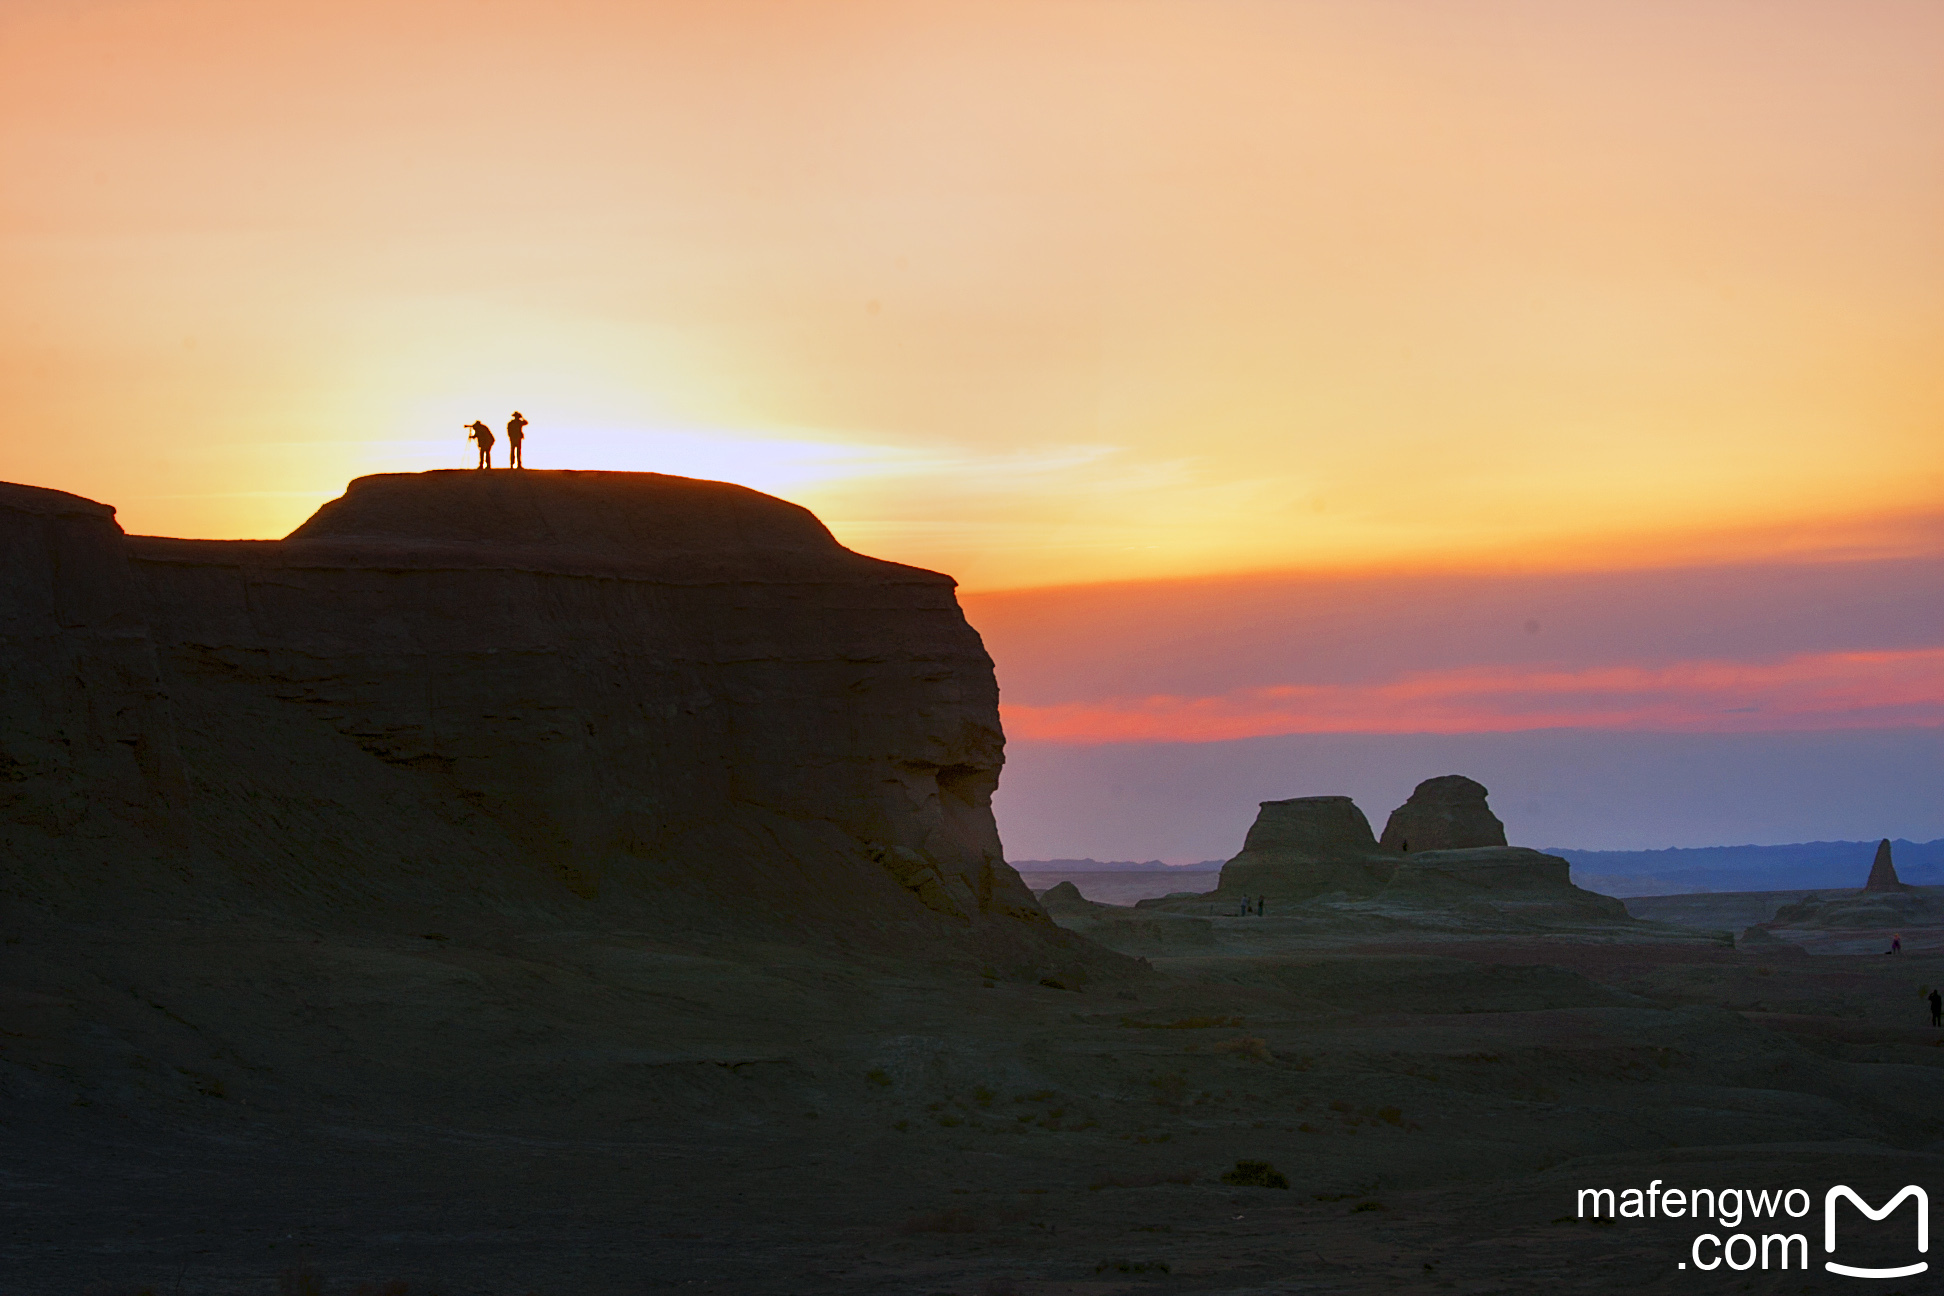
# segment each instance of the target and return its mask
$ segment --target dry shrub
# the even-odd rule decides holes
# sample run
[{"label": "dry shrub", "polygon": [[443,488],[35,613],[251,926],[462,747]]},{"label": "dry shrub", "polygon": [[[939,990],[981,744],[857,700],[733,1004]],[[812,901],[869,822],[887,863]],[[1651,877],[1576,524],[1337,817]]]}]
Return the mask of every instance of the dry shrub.
[{"label": "dry shrub", "polygon": [[1283,1189],[1289,1189],[1289,1182],[1286,1176],[1276,1170],[1272,1164],[1266,1161],[1238,1160],[1234,1168],[1221,1176],[1222,1182],[1233,1186],[1244,1186]]}]

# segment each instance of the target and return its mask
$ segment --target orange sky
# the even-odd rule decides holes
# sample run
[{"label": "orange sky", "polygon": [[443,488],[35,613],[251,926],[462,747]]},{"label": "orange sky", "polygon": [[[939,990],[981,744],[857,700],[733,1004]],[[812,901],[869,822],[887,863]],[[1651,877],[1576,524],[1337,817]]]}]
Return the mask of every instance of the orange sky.
[{"label": "orange sky", "polygon": [[358,473],[467,463],[460,423],[525,410],[534,465],[656,468],[743,481],[809,504],[860,550],[954,572],[971,590],[1278,569],[1616,566],[1823,552],[1880,557],[1938,552],[1944,435],[1944,5],[1913,3],[1100,3],[668,4],[8,0],[0,20],[0,386],[10,421],[0,475],[113,502],[130,530],[206,536],[281,535]]}]

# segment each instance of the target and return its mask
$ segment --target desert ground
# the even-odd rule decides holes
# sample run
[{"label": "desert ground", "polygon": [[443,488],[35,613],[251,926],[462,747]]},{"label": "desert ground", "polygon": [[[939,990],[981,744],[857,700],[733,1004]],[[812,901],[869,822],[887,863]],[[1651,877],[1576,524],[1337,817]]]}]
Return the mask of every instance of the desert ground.
[{"label": "desert ground", "polygon": [[[475,927],[446,934],[127,924],[113,930],[16,921],[7,933],[6,1230],[0,1264],[5,1292],[270,1292],[617,1293],[641,1291],[967,1293],[1688,1290],[1703,1280],[1678,1268],[1694,1229],[1665,1220],[1593,1225],[1572,1218],[1578,1187],[1675,1184],[1763,1187],[1844,1182],[1873,1193],[1937,1179],[1944,1033],[1930,1028],[1919,990],[1944,980],[1944,932],[1908,942],[1906,955],[1739,951],[1714,941],[1412,940],[1170,959],[1077,989],[771,944],[646,942],[625,931]],[[1819,1272],[1735,1275],[1734,1290],[1831,1290]],[[1289,1188],[1229,1187],[1220,1177],[1241,1159],[1271,1162]]]}]

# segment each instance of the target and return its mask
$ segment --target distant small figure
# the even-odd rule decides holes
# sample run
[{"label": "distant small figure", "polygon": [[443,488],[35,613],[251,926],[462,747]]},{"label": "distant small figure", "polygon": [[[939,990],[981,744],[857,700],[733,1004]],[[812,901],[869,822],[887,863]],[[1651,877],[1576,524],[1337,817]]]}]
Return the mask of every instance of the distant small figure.
[{"label": "distant small figure", "polygon": [[1266,896],[1259,895],[1255,908],[1257,916],[1261,916],[1265,913]]},{"label": "distant small figure", "polygon": [[1930,1006],[1932,1023],[1934,1027],[1944,1027],[1944,993],[1940,993],[1939,989],[1933,988],[1928,998]]},{"label": "distant small figure", "polygon": [[1408,839],[1400,839],[1400,853],[1408,853]]},{"label": "distant small figure", "polygon": [[495,442],[495,438],[490,428],[481,421],[475,421],[467,426],[469,430],[468,439],[477,441],[479,457],[477,469],[490,469],[492,448]]},{"label": "distant small figure", "polygon": [[516,410],[506,426],[506,432],[509,443],[509,468],[523,468],[522,451],[525,428],[529,423],[520,412]]},{"label": "distant small figure", "polygon": [[1895,955],[1901,953],[1901,938],[1899,933],[1893,936],[1889,953]]}]

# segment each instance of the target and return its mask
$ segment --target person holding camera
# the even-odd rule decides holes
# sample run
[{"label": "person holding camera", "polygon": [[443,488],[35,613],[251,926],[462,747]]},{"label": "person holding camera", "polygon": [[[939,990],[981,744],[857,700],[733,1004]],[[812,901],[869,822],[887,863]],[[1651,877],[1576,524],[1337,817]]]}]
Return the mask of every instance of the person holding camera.
[{"label": "person holding camera", "polygon": [[477,420],[468,425],[468,439],[477,441],[479,460],[476,467],[480,469],[490,469],[492,449],[496,438],[487,424]]}]

